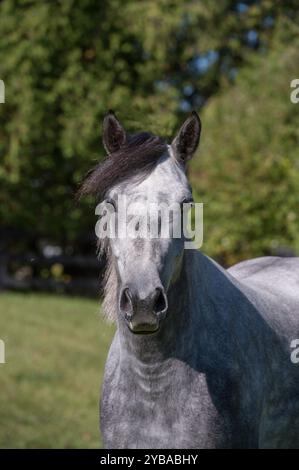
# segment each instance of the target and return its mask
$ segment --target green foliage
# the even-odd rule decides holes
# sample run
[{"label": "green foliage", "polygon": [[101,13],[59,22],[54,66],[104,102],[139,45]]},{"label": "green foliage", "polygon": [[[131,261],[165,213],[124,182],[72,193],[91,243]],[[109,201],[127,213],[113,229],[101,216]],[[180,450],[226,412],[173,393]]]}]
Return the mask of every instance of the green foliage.
[{"label": "green foliage", "polygon": [[[85,172],[103,156],[100,137],[100,125],[104,114],[110,107],[118,110],[120,117],[125,117],[130,127],[140,126],[139,116],[153,116],[164,128],[174,117],[176,103],[173,89],[156,89],[146,69],[146,59],[138,38],[125,26],[126,12],[120,1],[103,1],[91,0],[55,2],[50,1],[34,2],[7,0],[0,4],[0,45],[1,67],[0,74],[6,85],[6,104],[0,107],[0,224],[36,230],[58,239],[68,239],[93,226],[91,210],[74,204],[74,193]],[[134,108],[134,122],[132,113]]]},{"label": "green foliage", "polygon": [[45,295],[10,294],[1,294],[1,308],[0,323],[1,339],[5,340],[6,364],[0,365],[1,381],[0,408],[0,448],[99,448],[100,444],[98,413],[99,392],[108,348],[113,334],[113,328],[104,323],[99,316],[99,305],[93,301]]},{"label": "green foliage", "polygon": [[[253,50],[260,53],[273,49],[272,41],[273,25],[283,16],[294,17],[296,10],[296,1],[278,2],[274,0],[215,1],[147,0],[79,0],[52,1],[4,0],[0,3],[0,78],[6,83],[6,103],[0,106],[0,225],[39,232],[62,244],[93,229],[95,218],[87,201],[77,206],[73,199],[79,183],[86,171],[104,156],[100,140],[100,127],[103,115],[110,108],[115,109],[119,117],[124,120],[129,131],[144,129],[169,137],[183,118],[182,114],[194,107],[198,109],[220,90],[226,90],[233,82],[236,71],[250,62],[249,68],[257,66],[250,59]],[[256,129],[256,146],[263,139],[262,130]],[[206,138],[211,129],[209,118],[205,116]],[[269,78],[275,89],[275,78]],[[271,134],[269,126],[265,131]]]},{"label": "green foliage", "polygon": [[203,250],[227,264],[231,264],[241,259],[268,254],[283,246],[291,247],[299,253],[299,146],[299,106],[290,102],[290,82],[298,76],[299,48],[298,28],[292,21],[281,21],[274,39],[273,50],[267,55],[255,56],[251,58],[250,64],[240,72],[235,85],[210,101],[203,114],[203,138],[199,157],[194,161],[192,177],[199,199],[205,202],[204,218],[205,238]]}]

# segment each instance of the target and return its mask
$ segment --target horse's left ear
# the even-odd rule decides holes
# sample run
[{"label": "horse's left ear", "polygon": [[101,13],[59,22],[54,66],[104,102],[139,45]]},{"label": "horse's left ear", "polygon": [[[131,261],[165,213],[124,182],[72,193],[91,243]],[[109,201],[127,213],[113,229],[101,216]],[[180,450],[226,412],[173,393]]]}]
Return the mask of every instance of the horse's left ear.
[{"label": "horse's left ear", "polygon": [[171,145],[175,156],[179,161],[185,162],[191,159],[198,146],[200,137],[201,129],[201,122],[199,117],[197,113],[193,111],[183,124],[179,131],[177,135],[174,139]]},{"label": "horse's left ear", "polygon": [[102,136],[103,140],[103,144],[108,154],[110,154],[118,150],[125,144],[126,140],[126,133],[123,127],[112,110],[110,110],[104,118]]}]

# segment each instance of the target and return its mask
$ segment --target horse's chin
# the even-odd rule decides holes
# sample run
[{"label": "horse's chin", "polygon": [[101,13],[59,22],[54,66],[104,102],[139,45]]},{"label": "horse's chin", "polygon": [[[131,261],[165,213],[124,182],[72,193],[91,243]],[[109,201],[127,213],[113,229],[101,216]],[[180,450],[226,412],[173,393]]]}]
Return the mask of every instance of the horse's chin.
[{"label": "horse's chin", "polygon": [[160,325],[148,325],[144,324],[144,325],[133,326],[131,323],[127,324],[129,331],[135,335],[152,335],[158,332],[160,328]]}]

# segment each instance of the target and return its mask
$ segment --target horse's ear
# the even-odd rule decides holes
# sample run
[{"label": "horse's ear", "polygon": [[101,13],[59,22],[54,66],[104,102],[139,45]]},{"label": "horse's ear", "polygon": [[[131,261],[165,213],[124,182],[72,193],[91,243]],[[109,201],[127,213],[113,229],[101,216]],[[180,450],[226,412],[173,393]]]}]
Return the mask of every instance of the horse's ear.
[{"label": "horse's ear", "polygon": [[102,131],[103,144],[108,154],[110,154],[118,150],[125,144],[126,140],[126,133],[124,129],[121,124],[116,117],[113,111],[110,110],[104,118],[103,123],[103,133]]},{"label": "horse's ear", "polygon": [[199,143],[200,136],[201,130],[201,122],[199,116],[194,110],[190,115],[185,121],[179,131],[177,135],[174,139],[171,145],[175,156],[179,160],[185,162],[191,158],[195,151]]}]

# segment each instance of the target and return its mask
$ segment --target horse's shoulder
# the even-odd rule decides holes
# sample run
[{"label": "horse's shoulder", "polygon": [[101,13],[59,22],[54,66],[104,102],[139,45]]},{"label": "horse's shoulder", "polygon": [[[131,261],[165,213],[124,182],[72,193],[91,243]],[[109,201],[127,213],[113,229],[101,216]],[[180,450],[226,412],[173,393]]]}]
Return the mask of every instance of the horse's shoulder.
[{"label": "horse's shoulder", "polygon": [[288,274],[291,276],[299,279],[299,257],[291,257],[287,258],[281,257],[267,256],[243,261],[229,268],[228,271],[230,274],[239,279],[252,278],[260,278],[264,277],[268,279],[274,276],[274,277],[281,274]]},{"label": "horse's shoulder", "polygon": [[251,292],[255,292],[257,297],[261,296],[265,299],[268,297],[269,305],[273,302],[281,301],[286,308],[293,312],[296,306],[296,313],[299,302],[299,257],[290,258],[272,257],[263,257],[242,262],[232,267],[228,270],[229,274],[235,278],[243,287],[246,292],[249,287]]}]

